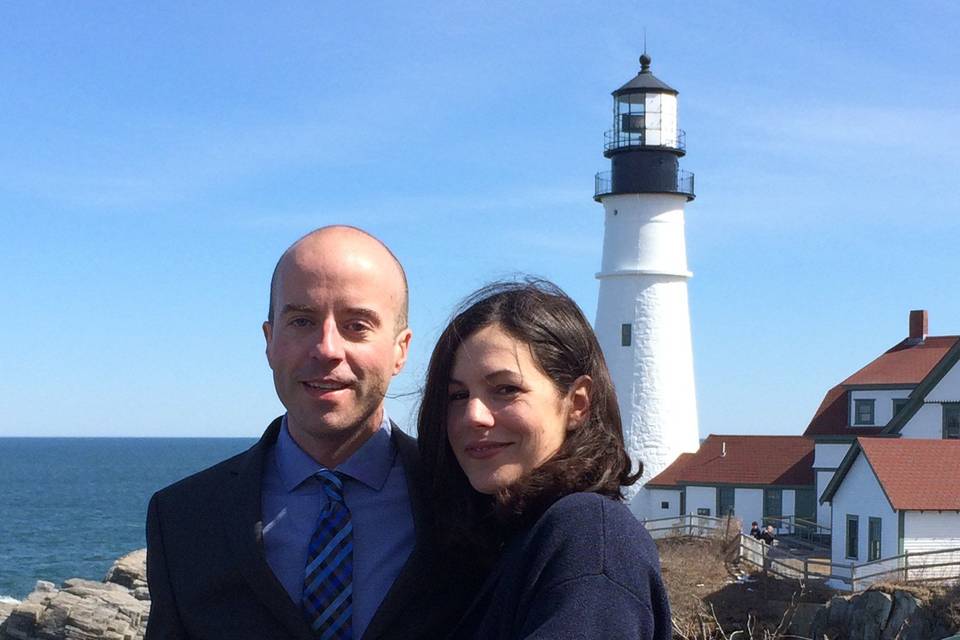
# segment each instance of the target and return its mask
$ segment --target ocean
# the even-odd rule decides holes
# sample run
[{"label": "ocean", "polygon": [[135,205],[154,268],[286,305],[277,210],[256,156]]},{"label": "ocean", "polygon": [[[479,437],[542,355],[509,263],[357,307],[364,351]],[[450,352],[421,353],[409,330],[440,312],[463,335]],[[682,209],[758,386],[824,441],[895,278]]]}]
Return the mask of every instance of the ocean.
[{"label": "ocean", "polygon": [[0,598],[23,599],[41,578],[58,584],[70,577],[102,580],[115,558],[145,545],[145,515],[150,496],[158,489],[250,447],[255,438],[0,438]]}]

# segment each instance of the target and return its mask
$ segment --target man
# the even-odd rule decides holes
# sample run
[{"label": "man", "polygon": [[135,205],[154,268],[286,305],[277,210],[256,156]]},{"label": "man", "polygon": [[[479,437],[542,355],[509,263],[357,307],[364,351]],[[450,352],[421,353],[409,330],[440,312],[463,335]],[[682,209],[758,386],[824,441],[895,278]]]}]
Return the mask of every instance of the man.
[{"label": "man", "polygon": [[148,574],[152,605],[147,631],[148,640],[195,639],[438,638],[457,621],[475,585],[463,577],[447,575],[436,557],[430,513],[418,469],[416,444],[387,419],[383,401],[390,380],[406,362],[411,336],[407,323],[407,285],[402,266],[381,242],[355,227],[335,226],[318,229],[296,242],[281,257],[272,277],[269,313],[263,330],[277,394],[287,410],[250,450],[157,492],[151,501],[147,520]]}]

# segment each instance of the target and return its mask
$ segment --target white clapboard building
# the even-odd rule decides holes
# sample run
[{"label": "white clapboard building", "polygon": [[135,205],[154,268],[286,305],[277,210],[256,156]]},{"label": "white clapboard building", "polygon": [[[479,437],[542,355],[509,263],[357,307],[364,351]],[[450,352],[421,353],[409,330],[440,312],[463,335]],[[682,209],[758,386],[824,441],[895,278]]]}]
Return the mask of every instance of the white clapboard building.
[{"label": "white clapboard building", "polygon": [[709,435],[696,453],[686,453],[645,485],[644,491],[652,508],[651,518],[674,516],[684,514],[712,516],[734,516],[742,520],[744,530],[748,531],[752,522],[768,522],[778,528],[796,518],[810,520],[815,517],[816,501],[813,467],[814,445],[811,439],[800,436]]},{"label": "white clapboard building", "polygon": [[960,546],[960,346],[960,336],[927,336],[927,311],[911,311],[909,336],[829,392],[805,434],[816,440],[815,470],[817,474],[819,499],[818,519],[832,528],[832,557],[835,562],[864,562],[901,554]]}]

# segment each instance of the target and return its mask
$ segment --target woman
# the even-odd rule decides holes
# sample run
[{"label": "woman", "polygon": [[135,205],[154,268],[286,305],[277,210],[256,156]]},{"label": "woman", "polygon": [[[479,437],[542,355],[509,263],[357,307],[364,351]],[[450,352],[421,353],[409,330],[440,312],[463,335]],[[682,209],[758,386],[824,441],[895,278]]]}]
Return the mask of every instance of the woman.
[{"label": "woman", "polygon": [[492,284],[470,297],[442,334],[431,357],[418,424],[422,461],[431,478],[442,550],[465,571],[489,571],[489,577],[453,634],[453,638],[618,638],[667,640],[671,634],[669,607],[660,574],[656,548],[646,531],[622,503],[621,487],[636,482],[624,445],[615,393],[596,337],[577,305],[554,285],[541,281]]}]

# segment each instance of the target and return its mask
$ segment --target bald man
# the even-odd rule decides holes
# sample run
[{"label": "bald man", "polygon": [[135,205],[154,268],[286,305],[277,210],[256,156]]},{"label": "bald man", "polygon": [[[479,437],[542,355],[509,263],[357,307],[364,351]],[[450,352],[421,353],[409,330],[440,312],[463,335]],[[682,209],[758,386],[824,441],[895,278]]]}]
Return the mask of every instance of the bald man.
[{"label": "bald man", "polygon": [[457,621],[475,586],[469,578],[447,575],[434,553],[432,518],[419,470],[415,442],[387,418],[383,400],[391,379],[406,362],[411,336],[407,323],[407,281],[401,265],[385,245],[362,230],[342,225],[318,229],[297,241],[280,257],[272,277],[268,318],[262,327],[276,391],[286,411],[250,450],[158,492],[151,501],[147,520],[148,574],[152,603],[147,639],[342,639],[439,638]]}]

